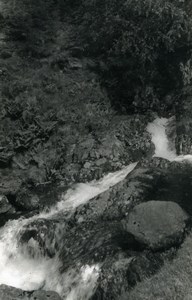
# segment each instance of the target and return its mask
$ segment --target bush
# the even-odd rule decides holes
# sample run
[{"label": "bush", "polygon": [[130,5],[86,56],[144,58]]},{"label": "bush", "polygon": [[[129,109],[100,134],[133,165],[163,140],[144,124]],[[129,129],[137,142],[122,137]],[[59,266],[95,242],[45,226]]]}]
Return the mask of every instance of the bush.
[{"label": "bush", "polygon": [[47,1],[45,0],[37,0],[39,1],[31,0],[9,0],[3,4],[3,9],[2,14],[4,18],[6,26],[6,33],[9,38],[14,41],[19,41],[25,42],[26,46],[28,45],[37,44],[41,43],[42,35],[48,28],[50,29],[53,23],[53,18],[55,10],[54,0]]},{"label": "bush", "polygon": [[103,62],[99,67],[105,83],[108,87],[110,92],[115,100],[116,104],[120,102],[121,106],[125,105],[133,108],[138,106],[142,109],[158,106],[164,97],[177,89],[181,89],[183,85],[181,67],[181,62],[185,63],[189,59],[191,50],[191,38],[192,28],[191,18],[182,2],[174,0],[102,0],[82,0],[81,10],[81,31],[86,51],[91,56],[99,57]]}]

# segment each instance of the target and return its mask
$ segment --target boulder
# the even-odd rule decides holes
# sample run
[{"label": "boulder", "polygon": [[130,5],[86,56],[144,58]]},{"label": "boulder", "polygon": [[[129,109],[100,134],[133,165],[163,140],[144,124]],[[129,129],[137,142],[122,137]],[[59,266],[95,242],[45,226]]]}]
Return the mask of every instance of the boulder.
[{"label": "boulder", "polygon": [[38,209],[40,205],[40,201],[38,195],[37,195],[33,192],[25,188],[24,188],[17,194],[15,202],[15,206],[22,210],[30,211]]},{"label": "boulder", "polygon": [[68,228],[64,221],[59,221],[59,217],[57,216],[58,219],[37,219],[23,227],[21,231],[20,232],[20,243],[23,244],[27,244],[28,251],[32,256],[36,254],[38,250],[41,253],[48,255],[49,257],[53,257],[58,249],[62,244],[62,239],[64,235],[65,232]]},{"label": "boulder", "polygon": [[4,225],[9,219],[16,218],[17,216],[15,208],[11,205],[9,201],[5,195],[0,194],[0,227]]},{"label": "boulder", "polygon": [[4,175],[0,174],[1,178],[0,185],[0,193],[6,195],[6,196],[9,195],[13,197],[15,197],[15,196],[20,189],[22,184],[22,181],[17,177],[19,176],[13,176],[9,174],[8,175]]},{"label": "boulder", "polygon": [[97,286],[94,293],[90,299],[91,300],[109,300],[107,299],[114,300],[119,299],[119,296],[129,289],[129,283],[128,283],[126,274],[130,264],[133,258],[126,256],[124,253],[120,252],[119,253],[112,257],[108,257],[105,261],[101,268],[101,269],[97,283]]},{"label": "boulder", "polygon": [[72,229],[64,234],[61,242],[60,243],[60,252],[59,256],[61,261],[64,265],[59,269],[63,272],[66,271],[69,267],[74,266],[79,263],[83,265],[91,265],[97,263],[101,263],[105,261],[106,257],[112,256],[119,252],[122,249],[133,249],[134,251],[138,251],[142,250],[142,246],[134,239],[133,235],[123,231],[121,224],[118,222],[99,222],[97,223],[93,223],[81,224],[77,227]]},{"label": "boulder", "polygon": [[61,298],[56,292],[48,291],[49,292],[45,291],[41,290],[42,291],[35,291],[31,293],[26,292],[20,289],[15,288],[10,286],[4,285],[0,285],[0,300],[49,300],[61,300]]},{"label": "boulder", "polygon": [[150,170],[146,168],[140,168],[138,167],[131,172],[125,179],[108,189],[107,191],[100,194],[85,204],[80,205],[76,210],[74,217],[73,223],[86,222],[100,219],[108,221],[122,220],[126,216],[133,206],[143,201],[143,198],[146,198],[151,190],[154,178],[154,174]]},{"label": "boulder", "polygon": [[178,204],[170,201],[150,201],[138,205],[134,207],[134,208],[125,220],[123,220],[123,226],[125,230],[133,235],[139,242],[154,250],[165,249],[175,245],[179,244],[182,240],[184,233],[188,216],[182,209]]},{"label": "boulder", "polygon": [[[192,203],[191,199],[192,187],[192,182],[191,178],[192,170],[192,164],[186,161],[181,162],[171,162],[168,167],[163,169],[162,170],[153,182],[153,187],[150,194],[148,195],[148,199],[151,199],[165,201],[171,201],[175,202],[191,216],[192,214]],[[158,171],[156,168],[156,172]]]},{"label": "boulder", "polygon": [[13,210],[13,208],[11,204],[9,202],[6,196],[2,195],[0,195],[0,215],[5,214]]}]

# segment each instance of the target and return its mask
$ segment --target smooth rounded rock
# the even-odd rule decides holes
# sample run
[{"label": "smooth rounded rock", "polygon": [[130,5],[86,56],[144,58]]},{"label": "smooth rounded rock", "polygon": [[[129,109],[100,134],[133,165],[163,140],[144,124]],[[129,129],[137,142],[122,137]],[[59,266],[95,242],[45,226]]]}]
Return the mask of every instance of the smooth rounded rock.
[{"label": "smooth rounded rock", "polygon": [[123,226],[126,231],[130,233],[141,243],[154,250],[162,249],[167,248],[179,244],[182,240],[186,225],[186,221],[188,220],[188,216],[177,203],[166,201],[150,201],[138,205],[134,207],[134,208],[128,216],[123,222]]}]

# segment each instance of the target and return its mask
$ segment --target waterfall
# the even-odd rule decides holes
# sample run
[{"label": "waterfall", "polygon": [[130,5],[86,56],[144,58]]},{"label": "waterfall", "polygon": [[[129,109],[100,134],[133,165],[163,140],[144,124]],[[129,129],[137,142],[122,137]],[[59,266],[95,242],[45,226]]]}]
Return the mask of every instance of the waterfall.
[{"label": "waterfall", "polygon": [[158,157],[166,159],[170,161],[179,161],[177,162],[187,161],[192,162],[192,155],[179,155],[179,157],[176,153],[176,149],[171,149],[170,144],[170,142],[166,133],[166,130],[169,126],[169,121],[171,120],[164,118],[156,118],[153,122],[149,123],[147,127],[148,132],[151,134],[152,138],[152,142],[154,143],[155,147],[155,153],[152,157]]},{"label": "waterfall", "polygon": [[[60,202],[59,202],[47,212],[43,212],[28,219],[21,218],[18,220],[8,221],[4,227],[0,229],[0,284],[5,284],[28,291],[36,290],[42,288],[46,290],[53,290],[59,293],[65,300],[88,300],[94,291],[99,274],[100,267],[99,264],[90,266],[89,265],[81,266],[67,270],[65,274],[59,274],[60,262],[58,257],[50,258],[47,257],[38,252],[38,248],[34,239],[30,239],[27,246],[19,244],[19,234],[24,227],[34,221],[43,218],[50,219],[57,216],[58,213],[66,211],[71,211],[80,205],[85,203],[94,197],[107,190],[122,180],[136,167],[137,163],[132,163],[121,170],[107,175],[97,181],[95,180],[88,183],[79,183],[75,185],[64,194]],[[28,252],[30,246],[37,251],[35,256],[32,258]]]},{"label": "waterfall", "polygon": [[[4,227],[0,229],[0,284],[5,284],[29,291],[40,289],[51,290],[58,292],[64,300],[88,300],[95,290],[101,266],[99,263],[95,265],[79,265],[70,268],[62,274],[59,272],[61,263],[57,255],[53,258],[49,258],[38,251],[38,244],[34,239],[30,239],[26,245],[19,242],[20,233],[24,230],[25,226],[39,219],[56,219],[59,214],[63,212],[72,212],[80,205],[87,203],[91,199],[107,190],[122,180],[136,167],[137,163],[133,163],[116,172],[110,173],[99,180],[94,180],[88,183],[77,183],[65,193],[62,196],[60,201],[48,211],[44,211],[28,219],[21,218],[17,220],[8,221]],[[192,155],[185,155],[177,156],[176,151],[171,145],[166,131],[169,125],[169,119],[163,118],[157,118],[147,126],[147,130],[151,135],[152,141],[155,146],[155,152],[154,157],[161,157],[171,161],[181,161],[185,160],[192,161]],[[29,253],[30,246],[35,252],[33,258]]]},{"label": "waterfall", "polygon": [[173,161],[177,156],[176,154],[176,150],[171,150],[169,145],[169,141],[166,134],[166,129],[169,120],[165,118],[156,118],[153,122],[148,124],[147,128],[148,132],[152,135],[152,141],[155,146],[155,152],[154,157],[159,157],[167,159],[170,161]]}]

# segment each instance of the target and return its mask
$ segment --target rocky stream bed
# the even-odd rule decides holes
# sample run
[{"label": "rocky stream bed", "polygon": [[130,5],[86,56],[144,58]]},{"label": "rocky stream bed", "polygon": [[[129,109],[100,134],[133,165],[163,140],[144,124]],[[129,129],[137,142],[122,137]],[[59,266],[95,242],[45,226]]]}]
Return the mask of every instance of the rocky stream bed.
[{"label": "rocky stream bed", "polygon": [[[166,264],[174,264],[181,250],[178,250],[185,239],[190,239],[191,218],[192,208],[190,195],[192,167],[190,155],[177,156],[174,146],[175,132],[174,119],[157,119],[144,128],[145,144],[149,149],[136,163],[132,163],[113,173],[109,173],[100,179],[73,185],[69,188],[58,186],[48,187],[44,190],[37,188],[29,192],[25,187],[20,186],[18,181],[10,179],[1,188],[0,209],[2,228],[1,226],[0,253],[1,258],[0,279],[0,299],[4,300],[19,299],[70,299],[74,300],[97,299],[134,299],[134,289],[148,278],[152,278],[162,270]],[[45,206],[45,199],[51,199],[50,204]],[[182,293],[181,300],[184,296],[188,297],[188,289],[186,295]],[[99,158],[93,163],[98,166]]]}]

